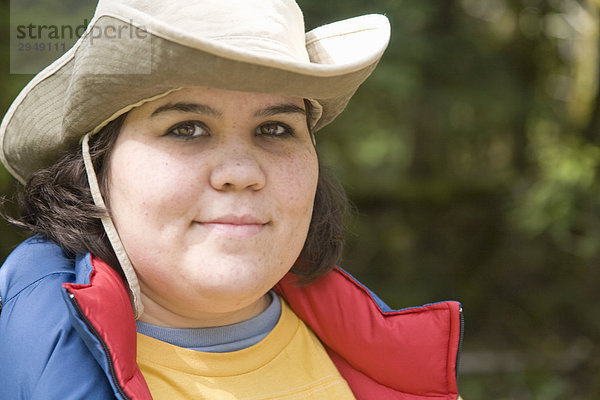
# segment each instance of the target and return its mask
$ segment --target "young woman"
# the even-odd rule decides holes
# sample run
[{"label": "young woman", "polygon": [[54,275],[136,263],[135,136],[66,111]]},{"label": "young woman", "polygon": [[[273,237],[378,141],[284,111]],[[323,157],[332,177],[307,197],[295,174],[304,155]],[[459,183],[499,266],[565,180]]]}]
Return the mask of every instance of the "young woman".
[{"label": "young woman", "polygon": [[15,399],[302,399],[455,399],[458,349],[462,330],[459,303],[449,302],[395,312],[335,264],[341,256],[342,213],[346,201],[334,178],[319,166],[314,133],[341,113],[350,97],[375,67],[389,40],[389,26],[385,16],[369,15],[327,25],[305,34],[301,11],[292,0],[216,1],[101,0],[86,33],[70,51],[34,78],[14,102],[0,126],[2,160],[11,173],[24,184],[19,225],[37,234],[19,246],[0,269],[0,398]]}]

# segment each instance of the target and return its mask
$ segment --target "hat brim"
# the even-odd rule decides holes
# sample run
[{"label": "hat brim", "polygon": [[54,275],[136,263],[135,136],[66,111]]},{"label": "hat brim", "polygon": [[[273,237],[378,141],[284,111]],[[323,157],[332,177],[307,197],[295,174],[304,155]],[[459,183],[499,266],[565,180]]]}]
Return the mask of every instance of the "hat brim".
[{"label": "hat brim", "polygon": [[188,37],[163,26],[154,26],[150,20],[144,27],[149,34],[145,46],[132,46],[125,40],[93,40],[91,33],[96,26],[101,29],[122,24],[127,21],[113,16],[102,15],[94,18],[87,30],[73,48],[35,77],[23,90],[11,106],[0,126],[0,158],[10,173],[23,183],[38,169],[49,166],[65,152],[74,148],[82,136],[127,110],[131,105],[180,87],[212,87],[221,89],[253,92],[272,93],[315,100],[322,106],[322,115],[313,129],[317,130],[329,123],[344,109],[351,96],[374,69],[389,41],[390,31],[388,19],[380,15],[367,15],[324,26],[307,33],[307,48],[310,62],[297,62],[275,56],[260,56],[205,38]]}]

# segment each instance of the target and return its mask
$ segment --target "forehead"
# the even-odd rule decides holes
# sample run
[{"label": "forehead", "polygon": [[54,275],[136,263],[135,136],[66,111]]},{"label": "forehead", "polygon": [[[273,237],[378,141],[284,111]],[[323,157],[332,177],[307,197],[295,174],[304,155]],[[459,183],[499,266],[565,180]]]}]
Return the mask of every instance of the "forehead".
[{"label": "forehead", "polygon": [[130,113],[134,117],[148,117],[159,108],[171,104],[179,103],[200,104],[209,106],[213,110],[220,113],[232,110],[238,112],[253,111],[276,104],[293,104],[298,106],[304,108],[304,99],[297,97],[292,97],[273,94],[235,91],[212,88],[195,87],[193,88],[185,88],[174,91],[162,97],[145,103],[131,110]]}]

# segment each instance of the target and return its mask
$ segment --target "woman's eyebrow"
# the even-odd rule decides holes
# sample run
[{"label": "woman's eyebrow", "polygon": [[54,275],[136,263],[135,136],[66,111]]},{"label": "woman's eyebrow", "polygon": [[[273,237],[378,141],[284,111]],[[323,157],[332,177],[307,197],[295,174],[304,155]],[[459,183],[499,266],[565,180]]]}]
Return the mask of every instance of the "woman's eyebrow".
[{"label": "woman's eyebrow", "polygon": [[254,115],[256,117],[268,117],[280,114],[284,114],[297,113],[306,116],[306,112],[305,109],[294,104],[290,103],[289,104],[279,104],[267,107],[263,109],[257,111]]},{"label": "woman's eyebrow", "polygon": [[[217,118],[222,117],[222,113],[207,105],[203,104],[178,102],[179,103],[168,103],[159,107],[152,112],[151,117],[153,117],[162,113],[174,111],[179,112],[200,113],[212,116]],[[306,112],[305,109],[294,104],[291,103],[287,104],[278,104],[261,109],[255,112],[254,117],[268,117],[280,114],[284,114],[297,113],[306,116]]]},{"label": "woman's eyebrow", "polygon": [[222,116],[222,113],[216,110],[205,104],[191,103],[177,102],[179,103],[169,103],[159,107],[152,112],[151,117],[153,117],[159,114],[172,111],[192,113],[199,113],[208,115],[214,117],[218,118]]}]

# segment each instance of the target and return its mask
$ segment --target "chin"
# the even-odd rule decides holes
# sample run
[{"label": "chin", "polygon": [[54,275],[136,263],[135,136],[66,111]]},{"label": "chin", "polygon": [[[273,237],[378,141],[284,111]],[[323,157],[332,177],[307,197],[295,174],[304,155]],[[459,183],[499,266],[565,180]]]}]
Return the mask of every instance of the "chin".
[{"label": "chin", "polygon": [[[200,268],[192,272],[186,277],[181,278],[187,280],[189,285],[193,285],[195,289],[209,293],[230,293],[235,296],[236,294],[245,293],[259,292],[267,288],[267,290],[271,288],[270,281],[274,278],[259,273],[250,266],[245,268],[238,265],[230,268],[222,265],[216,269],[207,270],[204,268]],[[275,283],[280,280],[276,278]]]}]

